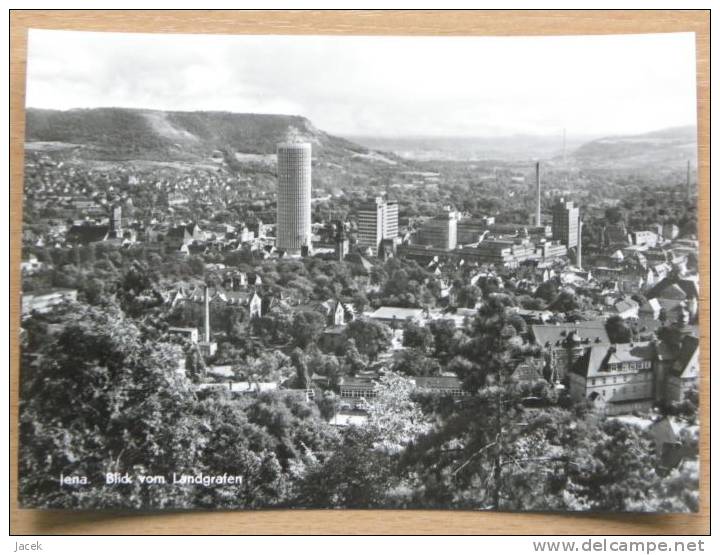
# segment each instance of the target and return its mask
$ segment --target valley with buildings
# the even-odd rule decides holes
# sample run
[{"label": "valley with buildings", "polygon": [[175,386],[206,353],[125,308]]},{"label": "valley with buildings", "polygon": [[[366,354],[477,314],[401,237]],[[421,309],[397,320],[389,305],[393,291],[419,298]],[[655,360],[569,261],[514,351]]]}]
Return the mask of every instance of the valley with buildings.
[{"label": "valley with buildings", "polygon": [[[75,508],[454,508],[479,510],[692,512],[698,508],[698,400],[699,364],[696,146],[692,134],[682,127],[636,137],[595,138],[561,151],[541,147],[541,158],[498,147],[486,157],[476,154],[493,141],[474,142],[461,157],[449,155],[456,142],[423,143],[420,155],[403,156],[417,141],[368,141],[368,146],[325,133],[300,116],[110,109],[58,111],[28,109],[23,210],[20,501],[26,507]],[[198,477],[179,484],[148,485],[137,477],[175,475]],[[77,483],[58,484],[58,477],[78,477]],[[238,479],[206,481],[225,474]]]}]

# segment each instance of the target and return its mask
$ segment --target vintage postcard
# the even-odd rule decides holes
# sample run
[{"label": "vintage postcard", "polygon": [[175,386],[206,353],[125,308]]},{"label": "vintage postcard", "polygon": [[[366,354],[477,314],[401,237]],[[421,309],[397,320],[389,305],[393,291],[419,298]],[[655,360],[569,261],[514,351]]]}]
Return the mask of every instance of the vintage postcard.
[{"label": "vintage postcard", "polygon": [[409,37],[154,35],[31,30],[28,41],[22,245],[19,496],[22,508],[135,509],[383,508],[518,511],[691,512],[698,511],[698,397],[699,367],[697,197],[697,131],[695,37],[693,33],[555,37]]}]

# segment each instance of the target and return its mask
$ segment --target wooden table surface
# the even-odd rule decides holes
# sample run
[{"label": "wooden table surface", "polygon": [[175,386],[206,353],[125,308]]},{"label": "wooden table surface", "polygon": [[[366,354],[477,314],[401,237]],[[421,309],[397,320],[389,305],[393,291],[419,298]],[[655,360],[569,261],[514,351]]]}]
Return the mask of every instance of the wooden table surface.
[{"label": "wooden table surface", "polygon": [[22,510],[17,508],[17,421],[19,348],[16,334],[11,334],[11,533],[16,534],[475,534],[705,534],[709,532],[709,223],[709,10],[665,11],[292,11],[50,11],[12,10],[11,18],[11,326],[18,330],[20,319],[20,263],[25,81],[27,28],[130,32],[248,34],[398,35],[562,35],[679,32],[696,32],[697,58],[699,221],[701,291],[700,306],[701,346],[701,509],[697,515],[639,515],[537,514],[485,513],[461,511],[404,511],[286,510],[219,512],[134,513]]}]

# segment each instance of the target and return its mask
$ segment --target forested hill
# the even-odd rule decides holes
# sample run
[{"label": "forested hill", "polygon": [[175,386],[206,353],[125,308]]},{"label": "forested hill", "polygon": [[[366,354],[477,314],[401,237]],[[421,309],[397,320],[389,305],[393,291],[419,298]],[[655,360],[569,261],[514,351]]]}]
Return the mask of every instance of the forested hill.
[{"label": "forested hill", "polygon": [[652,167],[684,167],[689,159],[694,168],[697,163],[697,130],[695,126],[685,126],[665,129],[644,134],[605,137],[584,144],[574,151],[572,157],[578,166],[617,169]]},{"label": "forested hill", "polygon": [[26,142],[61,143],[83,147],[80,153],[87,158],[115,160],[130,159],[177,160],[189,160],[206,158],[216,151],[235,154],[266,155],[275,153],[277,143],[293,138],[312,142],[314,157],[337,162],[347,158],[368,159],[387,164],[397,164],[401,159],[391,154],[380,153],[317,129],[308,119],[298,116],[267,114],[247,114],[223,112],[173,112],[139,109],[113,108],[79,109],[61,111],[28,108],[26,119]]}]

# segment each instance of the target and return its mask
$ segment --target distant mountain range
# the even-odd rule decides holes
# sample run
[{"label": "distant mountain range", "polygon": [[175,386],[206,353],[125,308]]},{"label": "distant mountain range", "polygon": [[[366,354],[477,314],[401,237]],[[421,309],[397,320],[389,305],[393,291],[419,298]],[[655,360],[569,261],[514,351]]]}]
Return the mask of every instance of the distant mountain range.
[{"label": "distant mountain range", "polygon": [[26,118],[26,142],[52,147],[58,145],[77,146],[75,157],[99,160],[123,160],[198,161],[221,155],[232,161],[269,163],[278,143],[292,138],[312,142],[314,159],[331,166],[346,169],[412,165],[412,160],[496,160],[509,162],[533,159],[545,159],[560,163],[565,156],[568,165],[578,168],[637,169],[677,167],[697,158],[696,128],[692,126],[670,128],[639,135],[621,135],[604,138],[569,136],[564,146],[561,135],[520,135],[500,137],[350,137],[350,140],[329,134],[315,127],[308,119],[301,116],[215,112],[186,112],[115,108],[80,109],[61,111],[28,108]]},{"label": "distant mountain range", "polygon": [[[349,136],[348,138],[367,147],[393,152],[398,155],[409,159],[423,160],[488,161],[493,160],[509,162],[538,158],[545,159],[563,155],[563,139],[561,134],[549,135],[517,135],[464,137],[440,136],[377,137],[367,136]],[[595,137],[588,136],[576,137],[567,137],[565,148],[568,153]]]},{"label": "distant mountain range", "polygon": [[559,164],[565,158],[568,165],[579,168],[627,169],[652,167],[671,167],[686,163],[688,159],[695,160],[697,148],[696,139],[697,134],[694,125],[666,129],[639,135],[622,135],[605,137],[579,136],[568,136],[563,146],[562,135],[515,135],[486,137],[349,137],[354,141],[369,147],[390,151],[407,158],[421,160],[452,160],[469,161],[494,160],[507,162],[540,159],[550,160]]},{"label": "distant mountain range", "polygon": [[82,158],[104,160],[201,160],[220,153],[237,156],[241,161],[254,157],[259,159],[275,153],[277,143],[297,138],[312,143],[314,157],[328,162],[343,163],[350,161],[394,165],[402,162],[396,155],[378,152],[318,129],[306,118],[299,116],[264,114],[248,114],[221,112],[186,112],[117,108],[78,109],[63,111],[28,108],[26,115],[26,143],[75,145],[80,147],[75,153]]},{"label": "distant mountain range", "polygon": [[594,140],[579,147],[571,155],[572,160],[577,166],[621,169],[684,166],[689,159],[694,167],[697,163],[697,130],[695,126],[684,126],[664,129],[644,134],[611,136]]}]

